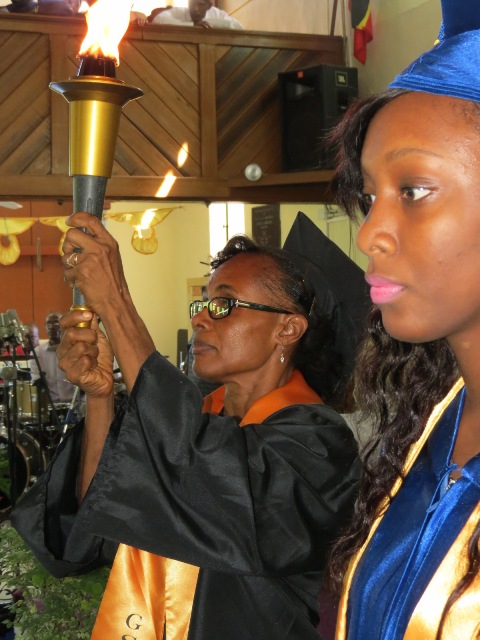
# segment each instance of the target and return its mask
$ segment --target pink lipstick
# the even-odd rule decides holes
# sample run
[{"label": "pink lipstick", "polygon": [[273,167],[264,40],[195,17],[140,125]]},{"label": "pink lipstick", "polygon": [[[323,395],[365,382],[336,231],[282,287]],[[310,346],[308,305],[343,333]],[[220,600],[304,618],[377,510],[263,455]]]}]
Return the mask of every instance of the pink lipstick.
[{"label": "pink lipstick", "polygon": [[404,290],[403,286],[390,280],[377,276],[367,275],[366,280],[370,287],[370,296],[374,304],[380,305],[385,304],[390,302],[400,294]]}]

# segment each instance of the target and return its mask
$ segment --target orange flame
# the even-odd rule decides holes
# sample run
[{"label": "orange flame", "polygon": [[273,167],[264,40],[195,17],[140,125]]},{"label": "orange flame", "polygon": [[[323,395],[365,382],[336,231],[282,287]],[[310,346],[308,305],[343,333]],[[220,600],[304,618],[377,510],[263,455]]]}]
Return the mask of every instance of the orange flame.
[{"label": "orange flame", "polygon": [[132,0],[97,0],[86,13],[86,18],[88,27],[88,31],[79,51],[79,55],[90,55],[96,57],[100,56],[115,59],[118,66],[119,60],[119,53],[118,46],[125,33],[128,28],[130,20],[130,9],[132,4]]}]

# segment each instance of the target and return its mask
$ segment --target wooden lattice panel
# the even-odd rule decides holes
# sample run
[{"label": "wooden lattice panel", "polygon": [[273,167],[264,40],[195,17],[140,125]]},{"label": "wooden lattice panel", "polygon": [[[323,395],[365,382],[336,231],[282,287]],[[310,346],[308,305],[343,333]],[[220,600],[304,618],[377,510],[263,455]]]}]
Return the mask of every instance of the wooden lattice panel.
[{"label": "wooden lattice panel", "polygon": [[48,85],[50,74],[50,65],[48,39],[40,34],[7,32],[0,32],[0,174],[39,174],[44,175],[50,172],[51,163],[50,146],[50,99]]},{"label": "wooden lattice panel", "polygon": [[[173,43],[165,43],[129,41],[122,48],[122,55],[118,76],[128,84],[137,86],[143,90],[144,95],[141,99],[126,106],[120,129],[117,162],[128,147],[133,152],[137,152],[142,159],[149,164],[149,168],[142,171],[128,171],[133,175],[163,175],[170,169],[175,175],[196,176],[200,175],[200,127],[198,81],[198,56],[197,47]],[[185,143],[188,147],[188,160],[179,170],[177,166],[178,153]],[[132,125],[131,137],[126,137],[127,121]],[[133,129],[137,129],[137,137],[133,136]]]},{"label": "wooden lattice panel", "polygon": [[[225,199],[231,189],[227,182],[238,180],[247,164],[257,161],[268,174],[281,173],[281,136],[278,73],[324,63],[343,64],[342,39],[323,36],[185,28],[132,27],[120,45],[120,65],[117,70],[118,79],[143,91],[143,97],[123,107],[109,192],[110,197],[155,196],[165,174],[170,173],[177,177],[172,197]],[[79,66],[77,53],[87,30],[83,20],[5,15],[0,18],[0,191],[4,194],[53,196],[70,193],[68,147],[69,109],[64,98],[49,89],[49,84],[75,77]],[[178,154],[183,147],[189,150],[183,166],[178,166]],[[261,197],[275,197],[264,192]]]}]

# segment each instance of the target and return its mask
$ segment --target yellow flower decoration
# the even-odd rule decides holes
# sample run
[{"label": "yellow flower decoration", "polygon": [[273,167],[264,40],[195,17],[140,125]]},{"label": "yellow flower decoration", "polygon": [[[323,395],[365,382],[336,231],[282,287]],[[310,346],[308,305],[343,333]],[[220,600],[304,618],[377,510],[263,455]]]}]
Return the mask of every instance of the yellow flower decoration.
[{"label": "yellow flower decoration", "polygon": [[131,242],[132,246],[136,251],[145,255],[152,254],[157,250],[158,246],[158,242],[154,228],[150,228],[145,231],[141,232],[135,227]]},{"label": "yellow flower decoration", "polygon": [[66,232],[70,227],[66,225],[65,219],[66,221],[65,215],[60,217],[42,217],[38,220],[43,224],[50,226],[56,226],[60,230],[62,234],[59,243],[59,254],[63,255],[62,247],[65,237]]},{"label": "yellow flower decoration", "polygon": [[[21,252],[19,243],[16,236],[30,229],[37,220],[34,218],[0,218],[0,264],[7,266],[14,264],[19,258]],[[7,245],[5,245],[3,239],[5,236],[7,239]]]},{"label": "yellow flower decoration", "polygon": [[157,225],[161,222],[175,209],[180,207],[174,207],[162,209],[153,209],[131,212],[105,213],[103,217],[107,219],[112,219],[118,222],[128,222],[134,229],[131,241],[134,250],[145,255],[152,254],[158,249],[158,242],[155,231],[153,227]]}]

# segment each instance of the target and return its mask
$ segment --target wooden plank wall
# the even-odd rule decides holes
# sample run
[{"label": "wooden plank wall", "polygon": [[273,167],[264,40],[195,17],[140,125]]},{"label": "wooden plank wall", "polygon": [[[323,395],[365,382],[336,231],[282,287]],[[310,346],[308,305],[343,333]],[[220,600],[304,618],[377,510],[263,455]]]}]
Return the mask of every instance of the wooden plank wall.
[{"label": "wooden plank wall", "polygon": [[[343,64],[343,41],[338,37],[211,30],[150,26],[145,28],[131,27],[120,47],[121,58],[117,73],[119,79],[144,90],[144,97],[124,107],[117,144],[113,174],[108,187],[109,198],[150,198],[156,195],[162,177],[169,171],[178,178],[170,199],[229,198],[229,181],[240,178],[247,163],[257,162],[269,173],[280,173],[280,122],[277,77],[279,72],[323,63]],[[0,14],[0,196],[65,197],[71,194],[71,181],[68,176],[68,106],[65,100],[48,89],[49,82],[75,77],[78,64],[76,55],[86,30],[83,20],[13,14]],[[188,158],[180,168],[176,160],[182,145],[188,145]]]},{"label": "wooden plank wall", "polygon": [[281,171],[280,143],[281,139],[280,120],[280,106],[277,85],[278,73],[334,61],[333,55],[327,56],[325,51],[305,51],[293,49],[282,49],[278,46],[264,47],[217,47],[217,61],[215,70],[216,82],[216,90],[219,172],[224,177],[239,176],[250,162],[257,162],[267,173],[277,173]]}]

